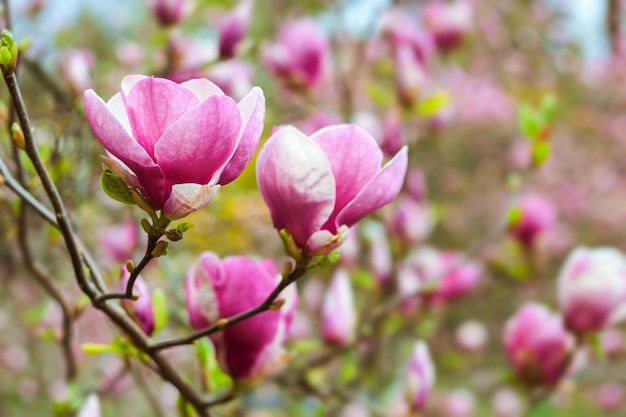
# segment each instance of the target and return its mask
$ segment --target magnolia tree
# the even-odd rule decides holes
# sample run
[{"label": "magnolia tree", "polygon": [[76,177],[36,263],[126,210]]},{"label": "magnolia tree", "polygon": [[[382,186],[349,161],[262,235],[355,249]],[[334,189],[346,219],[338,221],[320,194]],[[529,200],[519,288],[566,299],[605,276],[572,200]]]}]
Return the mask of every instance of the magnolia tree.
[{"label": "magnolia tree", "polygon": [[[535,0],[530,7],[494,1],[358,2],[201,2],[163,0],[107,3],[106,12],[79,6],[70,23],[58,19],[61,2],[23,2],[17,5],[3,1],[0,65],[5,83],[0,115],[6,128],[0,152],[1,257],[0,415],[102,416],[106,415],[255,416],[572,416],[624,410],[624,336],[618,325],[626,310],[626,258],[619,248],[623,244],[624,196],[617,186],[626,180],[620,161],[626,141],[619,67],[625,64],[621,54],[619,1],[607,1],[608,33],[613,55],[594,65],[581,61],[574,38],[563,30],[564,11]],[[611,138],[604,147],[582,138]]]}]

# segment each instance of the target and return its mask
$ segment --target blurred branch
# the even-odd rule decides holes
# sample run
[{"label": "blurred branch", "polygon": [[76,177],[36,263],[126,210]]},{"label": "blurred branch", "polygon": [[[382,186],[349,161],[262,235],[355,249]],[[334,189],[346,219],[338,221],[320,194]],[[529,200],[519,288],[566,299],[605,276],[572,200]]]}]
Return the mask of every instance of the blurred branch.
[{"label": "blurred branch", "polygon": [[620,52],[621,36],[620,26],[621,14],[621,0],[607,0],[608,2],[606,12],[606,28],[613,56],[617,56]]}]

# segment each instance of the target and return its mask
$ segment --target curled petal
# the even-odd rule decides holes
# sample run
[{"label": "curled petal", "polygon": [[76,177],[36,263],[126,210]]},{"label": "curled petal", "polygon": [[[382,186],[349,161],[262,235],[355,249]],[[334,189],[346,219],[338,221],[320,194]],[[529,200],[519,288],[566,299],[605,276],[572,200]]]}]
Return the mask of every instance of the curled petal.
[{"label": "curled petal", "polygon": [[257,179],[260,191],[270,210],[275,227],[279,230],[286,229],[300,246],[304,246],[313,233],[319,230],[331,214],[335,203],[335,183],[327,156],[320,147],[292,125],[280,129],[269,139],[260,153],[257,162]]},{"label": "curled petal", "polygon": [[186,88],[195,94],[196,97],[201,101],[203,101],[207,98],[213,95],[223,96],[224,94],[221,88],[212,82],[207,79],[203,78],[198,78],[187,81],[180,84],[181,86]]},{"label": "curled petal", "polygon": [[235,153],[225,168],[220,177],[219,184],[225,185],[231,182],[239,176],[245,167],[250,161],[258,145],[259,140],[263,130],[265,114],[265,99],[262,90],[258,87],[254,87],[237,105],[242,116],[242,124],[240,132],[240,140]]},{"label": "curled petal", "polygon": [[218,184],[213,186],[190,183],[178,184],[173,185],[171,194],[162,209],[163,214],[169,219],[174,220],[182,218],[194,211],[205,206],[213,199],[220,187]]},{"label": "curled petal", "polygon": [[337,229],[337,234],[333,234],[327,230],[320,230],[314,233],[308,240],[304,248],[305,253],[315,256],[328,254],[338,247],[347,239],[349,232],[349,226],[343,225]]},{"label": "curled petal", "polygon": [[400,190],[406,173],[408,162],[408,150],[405,145],[366,186],[337,216],[336,225],[344,225],[352,226],[361,219],[379,208],[389,203],[396,197]]}]

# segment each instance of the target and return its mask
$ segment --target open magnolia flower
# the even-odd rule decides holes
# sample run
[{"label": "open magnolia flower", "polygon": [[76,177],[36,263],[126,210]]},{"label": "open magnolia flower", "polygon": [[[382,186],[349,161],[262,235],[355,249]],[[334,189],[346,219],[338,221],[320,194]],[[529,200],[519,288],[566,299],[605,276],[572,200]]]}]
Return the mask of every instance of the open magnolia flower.
[{"label": "open magnolia flower", "polygon": [[131,74],[122,80],[121,91],[105,103],[92,89],[85,91],[84,98],[86,115],[94,133],[110,155],[105,160],[110,169],[129,186],[138,189],[154,208],[172,220],[181,218],[209,203],[219,188],[238,177],[252,157],[263,129],[265,109],[265,100],[261,88],[255,87],[238,103],[224,94],[220,88],[206,79],[195,79],[180,84],[164,79]]},{"label": "open magnolia flower", "polygon": [[324,128],[309,137],[290,125],[280,128],[273,134],[260,152],[257,163],[257,179],[260,191],[270,210],[274,225],[279,231],[285,229],[304,253],[312,255],[324,255],[335,249],[346,239],[349,228],[363,218],[393,200],[400,190],[406,172],[408,160],[406,145],[381,169],[383,154],[374,138],[356,125],[337,125]]}]

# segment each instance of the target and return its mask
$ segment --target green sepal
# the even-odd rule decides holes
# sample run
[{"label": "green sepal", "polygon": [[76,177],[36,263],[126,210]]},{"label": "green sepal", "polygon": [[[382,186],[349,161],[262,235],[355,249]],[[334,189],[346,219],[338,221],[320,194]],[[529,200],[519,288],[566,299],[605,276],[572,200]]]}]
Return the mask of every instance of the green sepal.
[{"label": "green sepal", "polygon": [[133,200],[131,192],[128,186],[124,183],[122,179],[106,168],[103,172],[100,183],[102,189],[108,196],[117,201],[129,205],[135,205],[135,201]]},{"label": "green sepal", "polygon": [[431,95],[418,104],[417,110],[418,114],[425,117],[429,117],[435,115],[439,113],[449,105],[451,101],[451,96],[449,92],[445,91],[440,91]]}]

